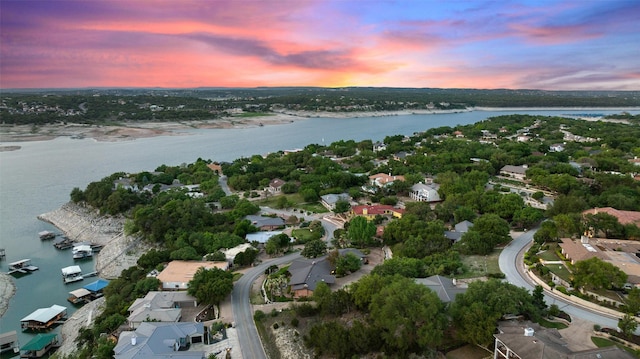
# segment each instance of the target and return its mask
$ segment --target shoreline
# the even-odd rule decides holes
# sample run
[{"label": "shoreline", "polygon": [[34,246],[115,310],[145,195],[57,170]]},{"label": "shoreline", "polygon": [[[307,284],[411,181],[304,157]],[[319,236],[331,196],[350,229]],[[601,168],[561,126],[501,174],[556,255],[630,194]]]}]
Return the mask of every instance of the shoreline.
[{"label": "shoreline", "polygon": [[12,298],[16,291],[16,287],[13,281],[13,278],[8,274],[4,273],[0,273],[0,317],[2,317],[6,311],[7,311],[10,299]]},{"label": "shoreline", "polygon": [[[0,152],[21,150],[20,142],[41,141],[47,141],[62,137],[68,137],[74,139],[84,139],[89,138],[99,142],[107,142],[130,141],[143,138],[162,136],[183,136],[190,135],[183,130],[198,129],[234,129],[286,124],[313,118],[330,118],[339,119],[373,117],[380,117],[458,113],[480,111],[484,112],[495,111],[505,112],[512,111],[596,111],[600,110],[633,111],[640,111],[640,107],[605,108],[600,107],[483,107],[471,107],[466,109],[444,110],[437,110],[419,109],[415,110],[343,112],[278,110],[269,115],[250,117],[228,117],[212,120],[181,121],[171,122],[133,122],[112,126],[77,124],[50,124],[41,126],[27,125],[0,125]],[[575,114],[576,118],[583,119],[580,114]],[[4,146],[3,143],[12,143]]]}]

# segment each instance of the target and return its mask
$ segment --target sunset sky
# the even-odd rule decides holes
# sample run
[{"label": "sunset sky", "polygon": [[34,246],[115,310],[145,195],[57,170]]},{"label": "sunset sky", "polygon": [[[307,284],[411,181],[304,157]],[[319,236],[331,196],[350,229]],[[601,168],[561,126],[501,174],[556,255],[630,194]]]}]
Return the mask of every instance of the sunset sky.
[{"label": "sunset sky", "polygon": [[320,86],[324,87],[363,86],[462,88],[518,88],[560,90],[640,90],[640,1],[594,0],[560,1],[473,1],[273,0],[0,0],[0,88],[137,87],[179,87]]}]

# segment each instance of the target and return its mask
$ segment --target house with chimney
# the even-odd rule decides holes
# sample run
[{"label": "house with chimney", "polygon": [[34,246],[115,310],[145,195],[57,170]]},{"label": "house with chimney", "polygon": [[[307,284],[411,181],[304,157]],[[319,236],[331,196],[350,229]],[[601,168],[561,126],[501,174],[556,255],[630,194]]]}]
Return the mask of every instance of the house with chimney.
[{"label": "house with chimney", "polygon": [[166,323],[154,322],[144,322],[134,331],[124,331],[119,335],[118,342],[114,348],[114,359],[121,359],[173,358],[177,359],[206,359],[206,354],[203,347],[205,335],[203,323],[199,322]]}]

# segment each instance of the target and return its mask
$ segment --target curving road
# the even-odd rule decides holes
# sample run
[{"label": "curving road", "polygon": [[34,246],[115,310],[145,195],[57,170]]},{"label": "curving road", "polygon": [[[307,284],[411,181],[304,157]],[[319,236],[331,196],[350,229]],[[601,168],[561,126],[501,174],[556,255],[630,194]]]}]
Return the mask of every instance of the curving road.
[{"label": "curving road", "polygon": [[235,284],[232,293],[231,302],[232,302],[235,324],[243,358],[262,359],[268,359],[263,347],[255,325],[253,321],[253,312],[250,302],[250,295],[253,282],[271,265],[279,265],[290,262],[301,257],[299,253],[294,253],[282,257],[267,261],[247,271]]},{"label": "curving road", "polygon": [[[519,286],[531,291],[535,288],[535,283],[526,273],[523,261],[524,252],[528,244],[533,241],[533,236],[538,229],[536,228],[524,233],[510,243],[501,253],[499,259],[499,265],[501,270],[505,275],[509,283]],[[586,307],[581,306],[575,303],[558,296],[551,292],[545,290],[545,300],[548,305],[556,304],[559,308],[573,317],[577,317],[605,327],[617,328],[619,318],[605,313],[598,312]]]}]

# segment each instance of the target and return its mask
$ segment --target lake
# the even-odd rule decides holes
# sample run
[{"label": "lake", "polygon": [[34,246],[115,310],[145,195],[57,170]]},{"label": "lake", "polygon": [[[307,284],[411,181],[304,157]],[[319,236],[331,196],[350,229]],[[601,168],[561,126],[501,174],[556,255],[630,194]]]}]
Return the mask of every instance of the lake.
[{"label": "lake", "polygon": [[[598,110],[590,111],[582,110],[526,111],[479,111],[451,114],[417,115],[359,118],[314,118],[281,125],[239,129],[213,129],[185,130],[183,136],[167,136],[120,142],[99,142],[89,139],[60,138],[49,141],[11,143],[5,142],[0,145],[21,145],[21,150],[0,153],[0,248],[6,248],[6,259],[0,262],[0,271],[7,272],[7,263],[26,258],[32,259],[33,264],[41,268],[37,272],[15,279],[17,290],[0,322],[0,333],[17,329],[21,345],[26,344],[34,334],[20,333],[20,319],[37,309],[55,304],[67,306],[70,316],[75,309],[67,300],[68,292],[95,281],[96,277],[65,285],[61,279],[61,268],[75,264],[69,251],[57,251],[50,241],[41,241],[37,233],[44,230],[60,232],[49,224],[37,220],[37,215],[56,209],[69,200],[69,195],[74,186],[84,189],[89,182],[99,180],[115,172],[129,172],[152,171],[160,165],[175,165],[194,162],[198,157],[215,161],[231,161],[237,158],[283,150],[302,148],[309,144],[328,144],[340,140],[381,140],[390,135],[410,135],[435,127],[471,124],[494,116],[519,113],[536,115],[559,116],[565,114],[603,114],[618,113],[622,110]],[[93,270],[93,259],[79,263],[85,273]]]}]

